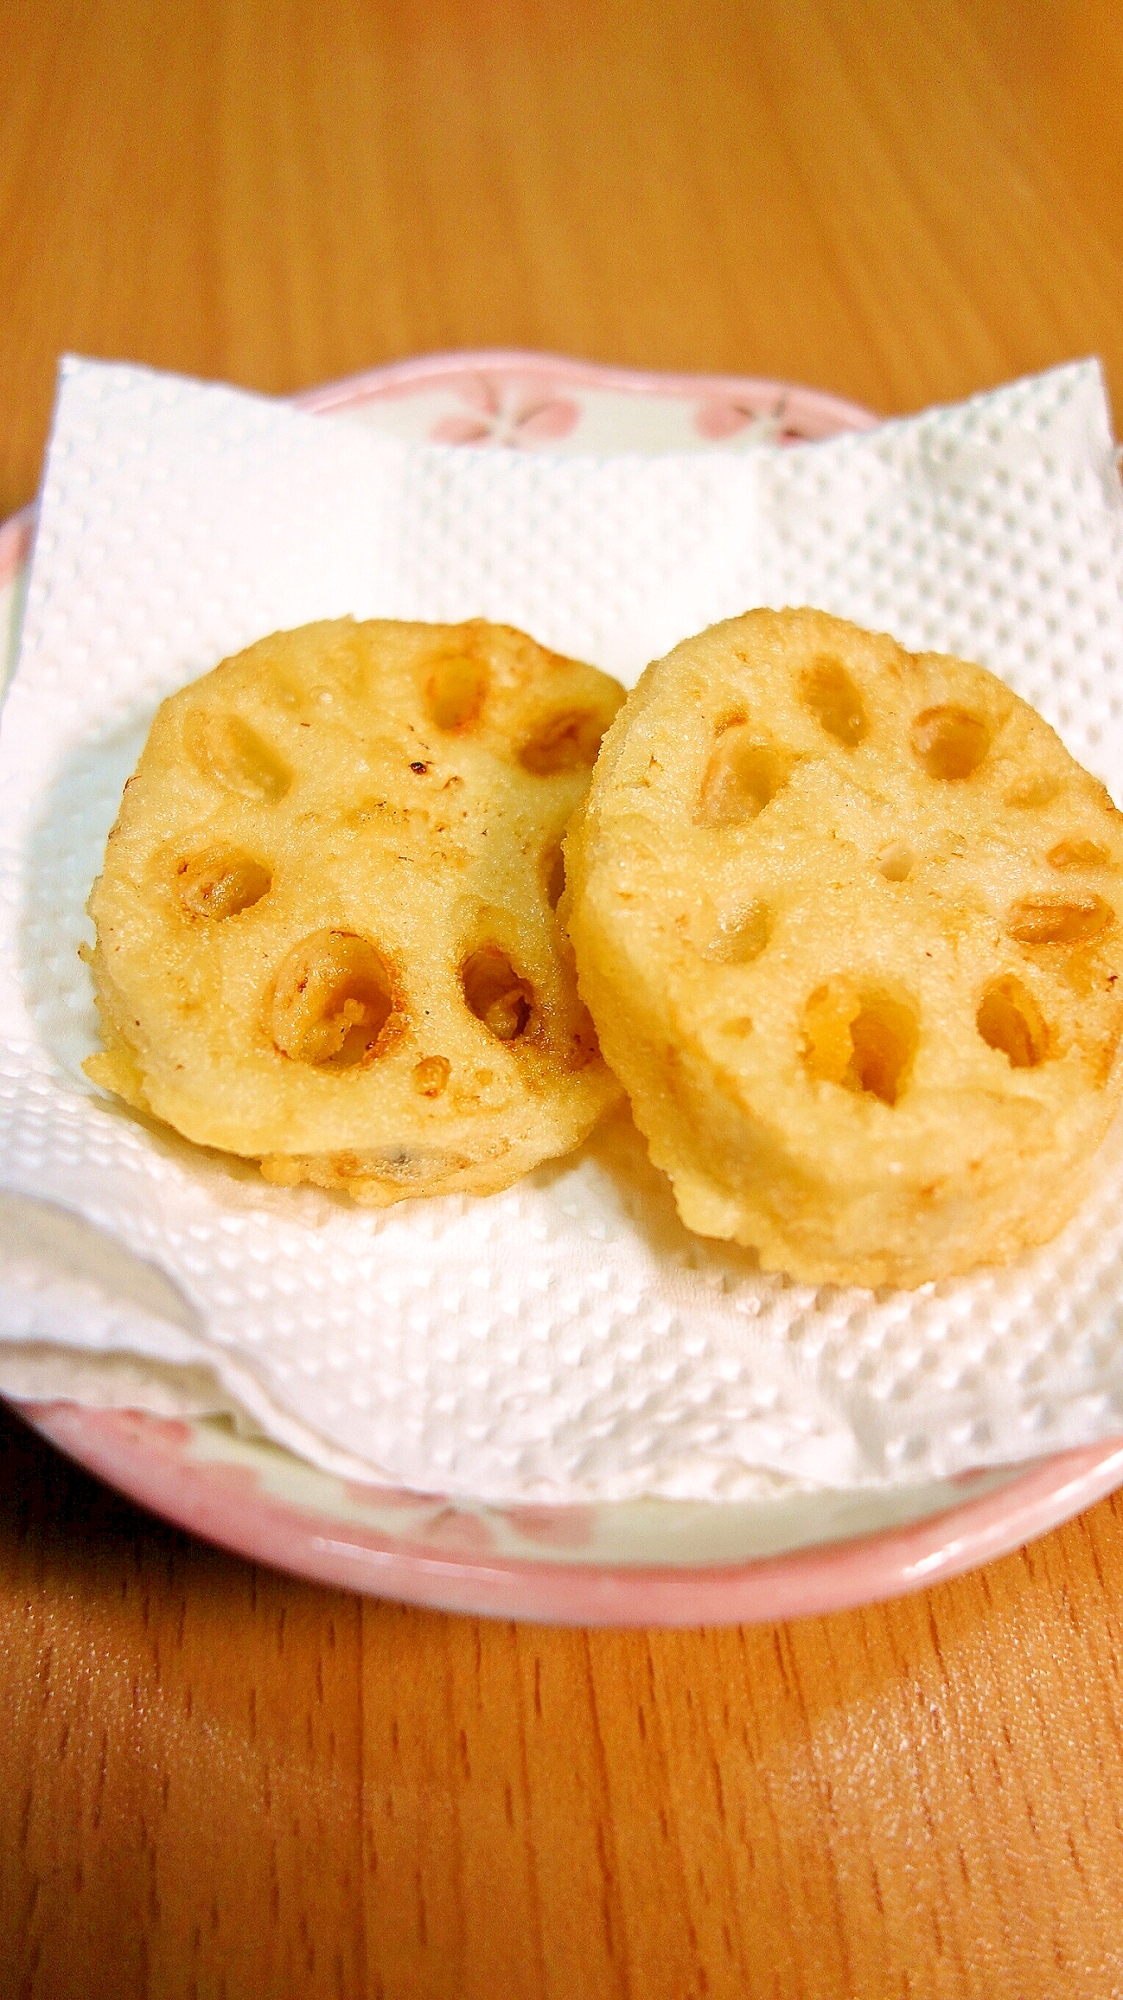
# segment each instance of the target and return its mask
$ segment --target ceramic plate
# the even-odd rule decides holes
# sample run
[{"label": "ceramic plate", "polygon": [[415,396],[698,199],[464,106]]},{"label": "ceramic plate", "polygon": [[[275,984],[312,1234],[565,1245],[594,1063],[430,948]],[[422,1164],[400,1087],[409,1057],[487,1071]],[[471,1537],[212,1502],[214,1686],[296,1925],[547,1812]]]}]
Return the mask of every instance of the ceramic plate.
[{"label": "ceramic plate", "polygon": [[[1123,1441],[1067,1453],[1044,1462],[872,1494],[819,1493],[745,1504],[645,1502],[585,1507],[488,1507],[431,1494],[346,1483],[216,1419],[183,1421],[55,1403],[20,1406],[35,1428],[81,1463],[154,1512],[246,1556],[334,1585],[460,1611],[576,1623],[680,1625],[785,1618],[850,1606],[925,1586],[1000,1554],[1074,1514],[1123,1481]],[[346,416],[396,439],[550,451],[734,449],[760,441],[795,442],[871,427],[877,419],[859,407],[811,390],[749,379],[642,374],[536,354],[484,352],[407,360],[298,397],[304,409]],[[13,651],[33,526],[30,509],[0,528],[0,686]]]}]

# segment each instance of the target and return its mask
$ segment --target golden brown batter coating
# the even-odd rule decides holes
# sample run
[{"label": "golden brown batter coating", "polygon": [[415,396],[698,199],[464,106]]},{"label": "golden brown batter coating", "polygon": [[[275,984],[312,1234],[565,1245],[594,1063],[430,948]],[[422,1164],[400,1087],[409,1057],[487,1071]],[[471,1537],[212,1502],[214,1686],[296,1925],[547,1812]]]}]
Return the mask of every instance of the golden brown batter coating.
[{"label": "golden brown batter coating", "polygon": [[616,682],[592,668],[549,653],[519,631],[478,621],[447,626],[342,619],[272,635],[165,701],[125,796],[89,906],[98,934],[91,961],[107,1051],[88,1062],[90,1076],[197,1142],[259,1160],[269,1180],[343,1188],[366,1204],[449,1191],[490,1192],[579,1143],[619,1091],[600,1057],[555,915],[563,828],[585,791],[601,735],[623,696]]},{"label": "golden brown batter coating", "polygon": [[757,1247],[763,1264],[811,1282],[911,1285],[1009,1257],[1054,1235],[1080,1202],[1123,1082],[1123,817],[1037,714],[984,668],[939,655],[919,655],[816,611],[752,612],[690,639],[647,670],[606,737],[591,789],[567,839],[564,914],[577,954],[580,989],[658,1165],[671,1176],[681,1216],[695,1231]]}]

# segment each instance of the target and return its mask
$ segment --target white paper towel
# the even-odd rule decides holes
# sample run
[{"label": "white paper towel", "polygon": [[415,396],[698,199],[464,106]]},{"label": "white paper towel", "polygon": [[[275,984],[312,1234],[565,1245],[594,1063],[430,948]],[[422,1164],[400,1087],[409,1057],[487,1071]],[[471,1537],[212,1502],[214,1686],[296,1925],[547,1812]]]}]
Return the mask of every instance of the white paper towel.
[{"label": "white paper towel", "polygon": [[79,1063],[97,1043],[90,987],[76,947],[90,931],[82,909],[127,777],[159,698],[264,631],[330,614],[501,618],[632,680],[647,659],[704,624],[757,603],[809,603],[984,662],[1043,710],[1075,753],[1118,794],[1123,728],[1123,506],[1099,369],[1083,363],[876,432],[783,451],[588,459],[389,445],[341,419],[312,418],[259,398],[131,368],[76,362],[66,365],[48,460],[20,662],[0,727],[0,1390],[189,1409],[232,1405],[287,1446],[330,1468],[493,1501],[751,1497],[788,1480],[843,1486],[937,1477],[1123,1431],[1123,1125],[1108,1137],[1095,1194],[1057,1242],[1010,1267],[905,1295],[811,1289],[759,1274],[750,1255],[687,1235],[626,1116],[574,1155],[493,1198],[414,1202],[374,1214],[315,1191],[269,1188],[251,1167],[190,1147],[92,1092]]}]

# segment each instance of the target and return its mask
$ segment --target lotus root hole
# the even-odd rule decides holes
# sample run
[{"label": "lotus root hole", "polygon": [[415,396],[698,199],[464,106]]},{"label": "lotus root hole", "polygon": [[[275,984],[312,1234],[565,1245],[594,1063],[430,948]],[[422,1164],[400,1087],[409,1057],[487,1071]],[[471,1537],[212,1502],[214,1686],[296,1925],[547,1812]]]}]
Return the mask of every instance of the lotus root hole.
[{"label": "lotus root hole", "polygon": [[543,873],[546,896],[551,909],[556,909],[565,888],[565,868],[562,847],[558,845],[550,849],[544,858]]},{"label": "lotus root hole", "polygon": [[846,748],[854,748],[864,740],[869,730],[869,721],[861,695],[841,661],[827,654],[815,660],[802,676],[801,689],[803,700],[825,731]]},{"label": "lotus root hole", "polygon": [[954,706],[942,706],[925,710],[915,718],[912,731],[912,747],[930,778],[943,781],[960,781],[969,778],[983,762],[991,743],[991,730],[984,720],[964,709]]},{"label": "lotus root hole", "polygon": [[748,964],[758,958],[768,944],[772,928],[772,915],[765,905],[755,902],[745,908],[732,913],[719,922],[701,955],[709,961],[724,964]]},{"label": "lotus root hole", "polygon": [[470,954],[462,966],[461,977],[465,999],[471,1011],[499,1041],[508,1042],[515,1040],[523,1034],[530,1020],[534,1002],[533,989],[518,973],[507,956],[496,946],[488,945]]},{"label": "lotus root hole", "polygon": [[217,920],[233,917],[254,906],[269,892],[272,878],[268,869],[248,855],[234,848],[216,847],[180,861],[176,870],[176,888],[181,905],[189,915]]},{"label": "lotus root hole", "polygon": [[211,711],[195,719],[188,735],[188,751],[199,770],[223,788],[258,803],[276,804],[285,797],[292,783],[292,774],[285,760],[251,725],[238,715]]},{"label": "lotus root hole", "polygon": [[1046,858],[1050,866],[1059,871],[1108,867],[1110,863],[1110,856],[1107,850],[1097,843],[1088,839],[1072,839],[1059,842],[1050,850]]},{"label": "lotus root hole", "polygon": [[1052,802],[1060,789],[1059,781],[1046,773],[1036,773],[1015,781],[1005,793],[1005,803],[1011,807],[1030,810],[1042,808]]},{"label": "lotus root hole", "polygon": [[755,819],[783,787],[787,774],[776,751],[755,739],[748,724],[734,724],[722,731],[708,762],[702,785],[697,820],[701,825],[718,826],[743,824]]},{"label": "lotus root hole", "polygon": [[899,839],[887,844],[877,855],[877,867],[884,878],[892,882],[902,882],[908,878],[914,865],[914,856],[906,844]]},{"label": "lotus root hole", "polygon": [[464,655],[453,655],[439,660],[430,673],[426,687],[426,705],[430,719],[441,730],[448,732],[464,729],[478,718],[487,692],[488,682],[487,670],[482,664]]},{"label": "lotus root hole", "polygon": [[380,1053],[379,1044],[394,1010],[392,983],[386,961],[370,940],[352,933],[324,930],[306,937],[288,955],[275,978],[270,1007],[270,1024],[276,1048],[294,1060],[335,1070],[359,1068]]},{"label": "lotus root hole", "polygon": [[413,1080],[416,1090],[425,1097],[436,1098],[443,1094],[449,1081],[451,1066],[449,1060],[441,1056],[429,1056],[418,1061],[413,1070]]},{"label": "lotus root hole", "polygon": [[1006,1056],[1013,1068],[1034,1068],[1044,1060],[1048,1052],[1049,1038],[1047,1026],[1034,998],[1018,980],[1012,977],[1004,977],[993,982],[986,990],[977,1010],[976,1023],[980,1037],[991,1048]]},{"label": "lotus root hole", "polygon": [[911,1006],[880,989],[859,989],[850,979],[840,978],[817,990],[808,1000],[804,1017],[803,1057],[810,1074],[818,1080],[834,1083],[856,1093],[872,1095],[890,1107],[897,1102],[905,1086],[918,1041],[917,1018]]},{"label": "lotus root hole", "polygon": [[590,709],[574,709],[559,712],[542,724],[523,746],[518,758],[524,768],[533,774],[545,776],[578,769],[591,769],[596,761],[605,725]]},{"label": "lotus root hole", "polygon": [[1013,905],[1008,913],[1006,928],[1009,936],[1019,943],[1038,946],[1082,944],[1100,935],[1114,923],[1114,913],[1110,904],[1098,895],[1062,900],[1045,898],[1026,898]]}]

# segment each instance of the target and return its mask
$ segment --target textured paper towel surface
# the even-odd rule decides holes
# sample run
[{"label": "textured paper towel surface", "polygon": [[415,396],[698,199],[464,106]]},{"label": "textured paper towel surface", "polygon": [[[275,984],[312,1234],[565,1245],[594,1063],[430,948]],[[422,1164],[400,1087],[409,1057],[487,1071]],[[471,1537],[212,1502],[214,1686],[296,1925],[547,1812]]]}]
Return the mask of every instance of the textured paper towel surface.
[{"label": "textured paper towel surface", "polygon": [[336,1470],[376,1469],[398,1483],[492,1499],[746,1498],[788,1479],[839,1486],[941,1476],[1123,1431],[1123,1128],[1108,1138],[1095,1194],[1059,1240],[1010,1268],[908,1294],[813,1290],[759,1274],[750,1255],[688,1236],[625,1116],[574,1155],[487,1201],[457,1198],[365,1212],[316,1191],[271,1189],[250,1169],[148,1127],[90,1089],[79,1064],[97,1041],[90,989],[76,950],[89,928],[82,909],[127,777],[160,697],[266,630],[330,614],[503,618],[632,679],[649,657],[706,623],[755,603],[807,602],[982,661],[1038,706],[1117,797],[1123,747],[1123,507],[1098,369],[1085,363],[866,435],[780,451],[600,460],[387,445],[341,419],[312,417],[239,393],[127,368],[69,364],[49,456],[20,663],[0,727],[0,1388],[150,1402],[155,1409],[237,1406],[275,1439]]}]

